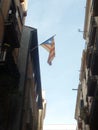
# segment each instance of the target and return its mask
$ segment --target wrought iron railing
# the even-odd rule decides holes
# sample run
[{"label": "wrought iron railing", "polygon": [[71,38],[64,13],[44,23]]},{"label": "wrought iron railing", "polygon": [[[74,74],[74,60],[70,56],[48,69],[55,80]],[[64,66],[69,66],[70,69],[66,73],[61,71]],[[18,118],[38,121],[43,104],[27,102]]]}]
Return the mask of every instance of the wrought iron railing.
[{"label": "wrought iron railing", "polygon": [[6,54],[7,53],[6,49],[2,49],[1,45],[0,47],[0,62],[5,62]]}]

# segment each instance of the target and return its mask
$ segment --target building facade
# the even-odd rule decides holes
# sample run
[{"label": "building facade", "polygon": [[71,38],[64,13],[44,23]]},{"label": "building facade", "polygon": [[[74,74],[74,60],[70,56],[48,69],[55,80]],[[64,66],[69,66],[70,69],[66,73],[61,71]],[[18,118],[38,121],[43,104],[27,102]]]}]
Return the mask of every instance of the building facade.
[{"label": "building facade", "polygon": [[[0,0],[0,44],[4,43],[4,42],[8,43],[9,41],[9,43],[13,42],[14,45],[16,40],[17,44],[19,44],[21,34],[23,25],[24,25],[25,17],[27,14],[27,0],[6,0],[8,1],[4,0]],[[12,42],[10,36],[11,37],[13,38],[12,41],[13,40]],[[10,34],[9,37],[8,39],[8,34]]]},{"label": "building facade", "polygon": [[[20,122],[18,119],[18,124],[20,123],[21,128],[22,126],[21,130],[38,130],[38,123],[39,109],[43,109],[42,98],[42,92],[41,83],[40,72],[39,55],[38,48],[37,33],[37,29],[25,26],[24,25],[21,41],[21,46],[19,54],[18,64],[20,75],[23,75],[20,77],[19,92],[22,96],[20,97],[19,98],[20,101],[18,106],[20,106],[20,113],[18,109],[19,114],[17,114],[17,115],[20,120]],[[21,115],[22,119],[20,117]]]},{"label": "building facade", "polygon": [[97,130],[98,128],[98,122],[97,124],[98,116],[98,1],[96,0],[87,0],[86,3],[85,19],[84,26],[84,32],[83,36],[85,40],[85,48],[83,51],[82,59],[81,60],[81,67],[80,78],[77,95],[76,107],[75,114],[75,118],[77,121],[77,129],[80,130]]},{"label": "building facade", "polygon": [[0,0],[0,130],[38,130],[39,122],[39,110],[43,110],[43,103],[42,94],[41,83],[40,72],[39,55],[38,48],[37,33],[37,29],[25,26],[24,27],[25,20],[27,13],[27,0]]},{"label": "building facade", "polygon": [[12,129],[12,124],[14,125],[13,120],[14,122],[14,118],[13,115],[15,111],[14,110],[15,102],[17,102],[16,95],[15,93],[17,93],[19,85],[20,75],[19,69],[17,63],[19,51],[20,45],[21,36],[25,18],[27,9],[26,8],[26,0],[22,1],[18,0],[0,0],[0,130],[7,130]]}]

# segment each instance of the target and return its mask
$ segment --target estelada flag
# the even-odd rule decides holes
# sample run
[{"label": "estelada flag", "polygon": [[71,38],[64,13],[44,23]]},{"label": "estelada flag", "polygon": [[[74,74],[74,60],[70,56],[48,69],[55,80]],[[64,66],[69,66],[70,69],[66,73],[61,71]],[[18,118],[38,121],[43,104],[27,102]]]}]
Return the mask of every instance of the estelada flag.
[{"label": "estelada flag", "polygon": [[40,44],[40,45],[46,49],[49,53],[48,61],[47,61],[49,65],[52,65],[52,60],[54,59],[55,55],[55,47],[54,36],[53,36],[44,42]]}]

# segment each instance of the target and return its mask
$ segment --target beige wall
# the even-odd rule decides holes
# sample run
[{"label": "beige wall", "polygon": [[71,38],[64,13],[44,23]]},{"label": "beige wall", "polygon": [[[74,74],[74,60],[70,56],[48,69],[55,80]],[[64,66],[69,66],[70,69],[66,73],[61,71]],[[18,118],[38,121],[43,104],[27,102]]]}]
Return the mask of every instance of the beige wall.
[{"label": "beige wall", "polygon": [[10,6],[11,0],[2,0],[4,1],[0,4],[2,4],[1,7],[2,13],[4,17],[4,19],[6,19],[8,12]]}]

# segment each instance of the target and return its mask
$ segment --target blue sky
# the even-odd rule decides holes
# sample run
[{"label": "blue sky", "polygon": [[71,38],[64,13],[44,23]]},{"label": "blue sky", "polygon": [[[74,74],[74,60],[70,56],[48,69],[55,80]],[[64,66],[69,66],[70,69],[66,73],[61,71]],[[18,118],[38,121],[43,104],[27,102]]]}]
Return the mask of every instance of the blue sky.
[{"label": "blue sky", "polygon": [[83,31],[84,26],[85,8],[85,4],[86,4],[85,0],[29,0],[28,7],[28,15],[26,19],[26,25],[36,28],[37,28],[38,32],[38,40],[39,44],[46,40],[53,35],[56,34],[55,39],[55,46],[56,56],[53,61],[52,66],[47,65],[48,52],[43,48],[39,46],[40,62],[41,77],[42,87],[46,92],[47,108],[45,122],[45,124],[72,124],[76,123],[74,117],[76,101],[77,91],[72,91],[73,88],[77,88],[78,87],[79,79],[79,71],[80,69],[82,52],[85,44],[85,42],[83,39],[83,33],[77,31],[80,29]]}]

